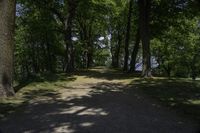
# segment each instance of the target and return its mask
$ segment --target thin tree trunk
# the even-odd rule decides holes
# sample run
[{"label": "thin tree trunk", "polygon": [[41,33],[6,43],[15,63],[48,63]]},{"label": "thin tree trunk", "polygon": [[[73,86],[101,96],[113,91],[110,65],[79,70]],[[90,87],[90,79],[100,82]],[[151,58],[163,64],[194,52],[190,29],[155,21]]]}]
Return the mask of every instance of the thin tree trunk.
[{"label": "thin tree trunk", "polygon": [[88,35],[87,40],[88,44],[87,47],[88,45],[87,54],[87,68],[88,68],[92,67],[93,63],[93,50],[94,52],[93,48],[92,35],[92,24],[91,24],[88,31]]},{"label": "thin tree trunk", "polygon": [[140,39],[140,31],[138,27],[138,30],[136,34],[136,41],[132,52],[130,66],[130,72],[135,72],[135,69],[136,61],[139,49]]},{"label": "thin tree trunk", "polygon": [[43,50],[46,50],[46,57],[47,61],[46,64],[47,62],[46,66],[47,64],[46,69],[48,72],[54,72],[53,67],[52,59],[51,50],[51,46],[48,39],[48,34],[45,30],[46,34],[45,32],[45,41],[46,49]]},{"label": "thin tree trunk", "polygon": [[87,54],[87,68],[88,68],[92,67],[93,61],[92,53],[90,52],[88,53]]},{"label": "thin tree trunk", "polygon": [[111,34],[111,38],[109,44],[110,42],[110,49],[112,60],[112,64],[111,64],[114,69],[115,67],[115,61],[116,63],[115,56],[115,55],[114,43],[116,43],[114,41],[113,34]]},{"label": "thin tree trunk", "polygon": [[139,0],[139,13],[140,11],[139,16],[140,26],[141,30],[140,28],[140,34],[142,42],[143,58],[143,64],[142,77],[150,77],[152,76],[151,71],[151,61],[150,57],[151,59],[150,50],[150,40],[149,23],[149,15],[150,9],[149,11],[150,7],[150,0]]},{"label": "thin tree trunk", "polygon": [[128,70],[128,66],[129,54],[129,50],[130,36],[131,21],[132,14],[131,16],[133,8],[132,5],[133,7],[133,0],[130,0],[129,10],[128,17],[127,27],[126,36],[125,45],[125,49],[124,64],[124,69],[122,70],[127,71]]},{"label": "thin tree trunk", "polygon": [[166,72],[169,79],[171,78],[171,74],[172,66],[171,68],[168,62],[167,66],[163,66],[163,67]]},{"label": "thin tree trunk", "polygon": [[197,60],[196,60],[198,55],[196,53],[193,57],[191,64],[192,75],[192,79],[195,80],[196,80],[197,75],[196,66],[195,65]]},{"label": "thin tree trunk", "polygon": [[119,58],[121,46],[122,42],[122,38],[119,31],[118,32],[118,44],[116,48],[115,55],[115,67],[118,68],[119,66]]},{"label": "thin tree trunk", "polygon": [[88,68],[92,67],[93,61],[93,50],[92,41],[91,43],[90,38],[87,39],[89,39],[88,43],[89,41],[88,45],[87,54],[87,62],[86,65],[87,63],[87,68]]},{"label": "thin tree trunk", "polygon": [[13,74],[13,53],[14,37],[15,11],[15,0],[0,0],[0,97],[5,97],[12,96],[14,95],[14,91],[12,82]]}]

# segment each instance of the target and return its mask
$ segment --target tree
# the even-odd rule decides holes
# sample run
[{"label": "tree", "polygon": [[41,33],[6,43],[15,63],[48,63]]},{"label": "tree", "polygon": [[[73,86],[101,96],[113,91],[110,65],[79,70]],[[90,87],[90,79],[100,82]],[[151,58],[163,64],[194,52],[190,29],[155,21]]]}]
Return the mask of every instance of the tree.
[{"label": "tree", "polygon": [[[183,23],[190,22],[195,17],[199,16],[198,1],[180,0],[173,1],[165,0],[77,0],[17,0],[16,33],[15,37],[16,43],[14,52],[15,60],[15,67],[14,71],[16,80],[21,80],[34,77],[42,74],[60,72],[70,73],[77,69],[87,68],[99,65],[111,65],[116,68],[124,67],[125,72],[130,67],[129,72],[135,72],[135,66],[143,55],[143,68],[142,77],[151,77],[151,71],[170,76],[175,76],[179,75],[184,76],[186,75],[195,77],[195,73],[199,73],[198,67],[200,63],[198,61],[199,57],[197,45],[193,46],[192,44],[198,44],[197,41],[193,41],[199,34],[192,32],[197,29]],[[156,59],[160,67],[155,69],[155,63],[151,70],[151,57],[153,61]],[[129,53],[131,49],[131,59],[129,65]],[[142,50],[140,50],[140,44],[142,44]],[[151,50],[150,47],[150,39],[151,41]]]},{"label": "tree", "polygon": [[139,49],[140,41],[140,29],[139,26],[136,34],[135,43],[131,56],[130,68],[129,72],[135,72],[135,69],[136,61]]},{"label": "tree", "polygon": [[138,1],[139,5],[139,16],[140,30],[140,34],[142,43],[143,57],[143,64],[142,77],[149,77],[153,76],[151,74],[151,62],[150,45],[150,33],[149,29],[150,19],[149,20],[150,14],[151,0],[140,0]]},{"label": "tree", "polygon": [[72,33],[73,23],[75,16],[77,5],[78,4],[77,1],[71,0],[67,0],[64,2],[68,12],[64,13],[66,14],[64,18],[65,18],[64,23],[65,38],[66,48],[66,57],[65,61],[66,63],[65,68],[65,72],[73,72],[75,68],[74,55],[75,57],[74,51],[74,47],[72,41]]},{"label": "tree", "polygon": [[14,40],[14,36],[15,18],[15,0],[1,0],[0,3],[0,97],[5,97],[14,95],[14,91],[12,83],[13,71],[13,54]]},{"label": "tree", "polygon": [[59,64],[60,58],[64,58],[64,43],[61,41],[63,33],[57,31],[61,27],[57,23],[55,16],[49,9],[52,5],[52,1],[48,1],[48,5],[46,1],[36,1],[18,0],[17,6],[16,27],[16,35],[15,33],[16,43],[14,52],[15,60],[14,64],[15,68],[15,79],[20,81],[37,75],[41,73],[53,73],[60,69],[60,62]]},{"label": "tree", "polygon": [[[122,62],[122,56],[124,52],[125,54],[124,50],[121,49],[126,47],[124,46],[126,45],[122,45],[125,40],[126,36],[125,35],[127,27],[124,23],[127,23],[128,20],[126,20],[128,18],[127,15],[130,10],[126,9],[130,7],[130,2],[128,1],[121,1],[117,0],[114,5],[110,14],[108,14],[108,30],[111,38],[110,41],[111,45],[110,47],[112,62],[112,64],[111,64],[113,68],[117,68],[121,67]],[[124,20],[125,20],[127,21],[125,22]],[[129,38],[130,40],[130,37]]]},{"label": "tree", "polygon": [[160,74],[168,76],[170,78],[171,76],[186,77],[192,77],[194,80],[199,74],[199,58],[200,52],[199,54],[200,49],[199,44],[199,21],[198,17],[188,19],[186,16],[182,16],[176,19],[178,25],[172,26],[174,25],[172,25],[163,32],[163,34],[152,40],[152,53],[153,55],[156,59],[159,65],[159,70],[158,68],[159,74]]},{"label": "tree", "polygon": [[128,70],[128,66],[129,56],[129,50],[130,36],[131,21],[133,6],[133,0],[130,0],[129,7],[128,17],[127,24],[126,34],[125,45],[125,49],[124,64],[124,69],[122,70],[127,71]]}]

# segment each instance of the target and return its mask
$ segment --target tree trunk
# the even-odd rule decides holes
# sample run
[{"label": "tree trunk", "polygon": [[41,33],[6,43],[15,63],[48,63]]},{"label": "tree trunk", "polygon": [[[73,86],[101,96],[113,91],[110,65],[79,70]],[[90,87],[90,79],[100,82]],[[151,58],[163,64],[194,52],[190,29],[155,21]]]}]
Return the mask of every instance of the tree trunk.
[{"label": "tree trunk", "polygon": [[87,55],[87,68],[88,68],[92,67],[93,61],[93,56],[92,52],[88,52]]},{"label": "tree trunk", "polygon": [[73,51],[72,36],[72,20],[68,20],[71,22],[68,22],[68,26],[66,32],[66,36],[65,40],[66,44],[66,61],[65,72],[73,72],[74,70]]},{"label": "tree trunk", "polygon": [[88,31],[88,36],[86,40],[87,44],[88,42],[87,47],[87,68],[88,68],[92,67],[93,63],[93,51],[94,53],[93,45],[92,36],[92,32],[93,28],[92,30],[92,24],[90,24]]},{"label": "tree trunk", "polygon": [[149,24],[149,20],[150,4],[150,0],[139,0],[139,12],[140,34],[142,42],[143,58],[143,64],[142,77],[150,77],[152,76],[151,71],[151,63],[150,46],[150,37]]},{"label": "tree trunk", "polygon": [[119,30],[118,33],[118,44],[116,48],[115,55],[114,59],[115,61],[114,67],[117,68],[119,67],[119,59],[121,46],[122,42],[122,38]]},{"label": "tree trunk", "polygon": [[196,80],[197,76],[196,66],[197,58],[198,55],[196,53],[193,57],[191,64],[192,75],[192,79],[195,80]]},{"label": "tree trunk", "polygon": [[111,64],[114,69],[116,67],[116,63],[115,52],[115,48],[114,44],[115,44],[113,36],[113,34],[111,34],[111,38],[109,44],[110,42],[110,49],[112,60],[112,64]]},{"label": "tree trunk", "polygon": [[130,66],[130,72],[135,72],[135,69],[136,61],[139,49],[140,39],[140,31],[138,27],[138,30],[136,34],[136,41],[132,52]]},{"label": "tree trunk", "polygon": [[[115,43],[115,39],[113,37],[112,39],[113,45],[112,45],[111,49],[112,53],[111,52],[112,56],[112,67],[115,68],[119,68],[120,66],[120,54],[121,48],[123,37],[122,30],[120,28],[121,25],[118,24],[116,29],[117,31],[118,32],[114,34],[116,34],[116,38],[117,38]],[[113,44],[115,44],[116,42],[116,45]]]},{"label": "tree trunk", "polygon": [[[87,50],[87,58],[86,56],[87,60],[86,64],[87,66],[86,65],[87,68],[87,69],[91,67],[92,67],[93,63],[93,49],[92,42],[90,41],[88,41],[87,47],[88,45]],[[89,38],[88,38],[89,40],[91,39]]]},{"label": "tree trunk", "polygon": [[167,66],[163,66],[163,67],[166,72],[169,79],[171,78],[171,72],[172,68],[170,67],[169,62]]},{"label": "tree trunk", "polygon": [[51,44],[48,39],[48,34],[46,31],[45,35],[45,39],[46,51],[48,61],[46,62],[47,64],[46,70],[49,72],[55,72],[55,69],[53,65],[53,61],[52,57],[53,59],[51,52],[52,54],[51,50],[52,52],[51,48]]},{"label": "tree trunk", "polygon": [[131,20],[132,14],[131,16],[132,12],[133,8],[132,9],[133,4],[133,0],[130,1],[129,9],[128,18],[127,27],[126,36],[125,45],[125,49],[124,64],[124,69],[122,70],[127,71],[128,70],[128,66],[129,54],[129,49],[130,35]]},{"label": "tree trunk", "polygon": [[72,26],[75,15],[77,4],[77,2],[72,0],[67,0],[66,2],[68,10],[68,14],[65,20],[65,35],[66,51],[66,57],[65,59],[66,63],[65,68],[65,72],[73,72],[75,68],[74,63],[74,48],[72,42]]},{"label": "tree trunk", "polygon": [[15,18],[15,0],[0,0],[0,97],[5,97],[12,96],[14,95],[14,91],[12,82],[13,72],[13,52],[14,36]]}]

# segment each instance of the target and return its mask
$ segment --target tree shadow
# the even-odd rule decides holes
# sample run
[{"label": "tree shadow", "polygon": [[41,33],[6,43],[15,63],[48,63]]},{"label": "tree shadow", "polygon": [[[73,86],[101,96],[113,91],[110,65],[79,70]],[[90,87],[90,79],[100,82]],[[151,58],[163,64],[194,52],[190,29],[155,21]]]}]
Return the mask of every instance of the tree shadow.
[{"label": "tree shadow", "polygon": [[[97,84],[92,84],[86,95],[74,95],[66,97],[61,96],[65,93],[70,93],[68,89],[64,90],[65,92],[60,93],[56,92],[42,91],[44,92],[31,90],[32,91],[25,94],[23,98],[29,99],[33,99],[32,102],[29,102],[24,110],[17,115],[13,115],[2,121],[1,120],[0,126],[3,132],[4,133],[40,133],[38,132],[47,133],[55,132],[58,133],[128,133],[152,133],[156,132],[163,133],[195,133],[196,129],[191,125],[186,122],[171,116],[167,113],[161,109],[152,105],[151,102],[147,102],[142,96],[137,93],[136,89],[131,86],[127,86],[120,83],[112,83],[102,82]],[[37,99],[36,95],[40,95],[40,99],[38,101]]]},{"label": "tree shadow", "polygon": [[69,82],[70,81],[74,81],[78,78],[76,78],[72,75],[63,73],[57,74],[50,73],[46,73],[46,74],[39,75],[32,77],[29,78],[25,80],[19,82],[19,84],[14,87],[14,89],[16,93],[26,86],[31,83],[36,83],[49,82],[51,83],[61,81]]},{"label": "tree shadow", "polygon": [[195,120],[200,124],[200,84],[198,81],[186,80],[188,81],[181,79],[152,79],[148,80],[140,79],[141,80],[136,80],[132,82],[132,86],[138,88],[142,93],[146,94],[151,97],[160,102],[160,104],[161,104],[176,110],[177,112],[181,114],[185,117],[191,118]]},{"label": "tree shadow", "polygon": [[98,69],[95,68],[93,69],[84,70],[74,73],[79,76],[84,76],[90,78],[102,79],[111,80],[111,81],[114,80],[132,79],[134,77],[140,77],[140,73],[123,73],[122,71],[110,69]]},{"label": "tree shadow", "polygon": [[2,100],[0,104],[0,119],[5,119],[8,115],[16,113],[22,111],[23,113],[24,106],[26,106],[30,101],[31,100],[38,97],[45,97],[43,96],[50,97],[56,95],[56,91],[53,90],[48,88],[45,89],[41,88],[33,88],[33,90],[28,89],[28,90],[22,90],[23,88],[30,84],[36,84],[45,82],[52,83],[62,81],[64,82],[75,81],[77,78],[72,75],[64,74],[60,73],[62,74],[45,74],[41,76],[33,77],[24,81],[21,82],[13,88],[14,89],[17,95],[20,90],[22,91],[20,95],[23,95],[23,97],[20,96],[8,98],[8,100],[4,100],[5,101],[4,103],[2,98],[1,100]]}]

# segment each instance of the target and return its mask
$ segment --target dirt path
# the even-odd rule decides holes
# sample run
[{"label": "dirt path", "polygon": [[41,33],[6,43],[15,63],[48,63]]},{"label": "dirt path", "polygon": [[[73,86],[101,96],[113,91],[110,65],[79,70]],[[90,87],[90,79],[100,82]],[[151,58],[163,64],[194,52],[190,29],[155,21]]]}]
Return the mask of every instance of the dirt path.
[{"label": "dirt path", "polygon": [[179,117],[173,112],[163,107],[160,107],[148,98],[138,93],[137,89],[128,86],[121,80],[111,80],[105,76],[104,78],[90,78],[84,81],[82,80],[73,82],[68,86],[57,86],[62,89],[55,93],[50,93],[46,96],[34,99],[25,107],[24,112],[14,114],[10,116],[5,120],[0,122],[0,126],[3,133],[197,133],[197,126],[189,121]]}]

